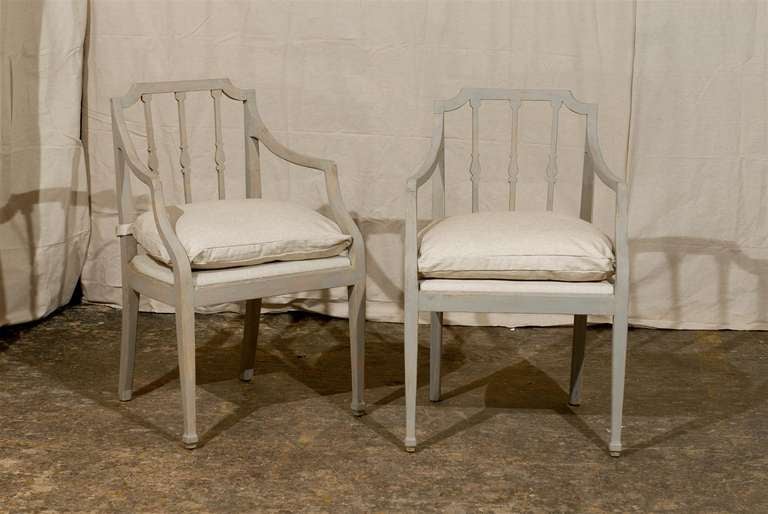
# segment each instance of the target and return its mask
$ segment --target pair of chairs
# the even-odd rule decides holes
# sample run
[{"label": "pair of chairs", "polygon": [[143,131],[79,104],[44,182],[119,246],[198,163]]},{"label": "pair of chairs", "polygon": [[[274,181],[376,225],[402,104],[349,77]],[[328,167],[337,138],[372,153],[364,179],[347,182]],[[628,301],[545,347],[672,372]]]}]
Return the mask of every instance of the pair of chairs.
[{"label": "pair of chairs", "polygon": [[[240,379],[252,380],[262,297],[343,286],[348,287],[353,415],[364,415],[365,242],[342,201],[335,162],[302,155],[283,146],[271,134],[258,114],[254,90],[239,90],[227,79],[134,84],[126,96],[112,99],[112,109],[123,291],[119,399],[131,400],[139,295],[145,295],[175,307],[179,367],[184,427],[182,440],[188,449],[197,446],[195,387],[195,307],[234,301],[246,301],[245,325],[241,352]],[[628,288],[627,193],[625,182],[611,173],[602,158],[597,137],[597,106],[577,101],[567,90],[462,89],[456,97],[435,103],[431,149],[425,162],[407,182],[407,209],[405,219],[405,350],[406,450],[415,450],[418,329],[418,311],[431,312],[429,398],[439,401],[442,313],[448,311],[574,314],[574,324],[569,403],[579,404],[588,314],[613,315],[612,391],[610,453],[617,457],[621,450],[621,425],[626,352]],[[549,102],[552,107],[552,135],[546,176],[548,181],[547,212],[533,214],[514,210],[516,193],[518,112],[522,101]],[[512,125],[509,176],[509,212],[480,214],[478,207],[480,170],[479,113],[482,102],[503,101],[511,106]],[[332,220],[296,204],[261,199],[260,145],[290,164],[323,171]],[[445,217],[444,114],[470,103],[472,114],[472,152],[471,156],[472,214]],[[561,106],[587,117],[580,219],[552,214],[557,171],[557,132]],[[218,200],[191,203],[192,170],[186,123],[186,95],[201,91],[211,96],[214,131],[214,167],[218,178]],[[160,178],[152,114],[152,97],[173,93],[178,109],[180,157],[185,204],[167,205]],[[244,104],[246,199],[226,199],[225,191],[226,160],[222,136],[221,103],[224,97]],[[616,193],[616,232],[613,244],[591,224],[595,175]],[[124,110],[141,102],[143,107],[147,140],[147,164],[139,158],[129,135]],[[430,180],[432,185],[432,222],[422,233],[417,232],[417,190]],[[137,214],[131,187],[131,174],[148,187],[152,210]]]}]

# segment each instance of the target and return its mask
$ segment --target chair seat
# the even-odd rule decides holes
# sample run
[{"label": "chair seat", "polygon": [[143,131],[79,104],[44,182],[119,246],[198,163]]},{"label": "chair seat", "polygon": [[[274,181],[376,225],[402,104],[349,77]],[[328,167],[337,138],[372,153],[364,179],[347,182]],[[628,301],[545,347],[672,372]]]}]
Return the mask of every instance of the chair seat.
[{"label": "chair seat", "polygon": [[524,294],[545,295],[549,294],[556,295],[581,294],[586,295],[612,295],[614,289],[612,283],[608,281],[592,282],[575,282],[523,280],[488,280],[466,279],[462,280],[452,279],[427,279],[420,282],[420,291],[437,293],[472,294]]},{"label": "chair seat", "polygon": [[422,277],[454,279],[489,279],[575,282],[602,281],[612,276],[614,271],[614,256],[611,240],[592,224],[576,218],[559,215],[549,212],[486,212],[442,218],[433,222],[419,234],[418,271]]},{"label": "chair seat", "polygon": [[[348,268],[352,265],[348,256],[343,255],[326,258],[312,259],[301,261],[274,262],[257,265],[223,269],[193,271],[192,276],[192,282],[195,287],[243,282],[255,279],[264,279],[306,272],[313,272]],[[132,259],[130,265],[135,271],[170,285],[174,282],[173,269],[144,254],[139,254]]]},{"label": "chair seat", "polygon": [[[351,237],[343,233],[333,221],[312,210],[297,204],[259,199],[236,199],[211,201],[169,206],[167,209],[171,224],[189,257],[193,269],[216,269],[254,265],[274,261],[289,261],[326,258],[341,254],[351,244]],[[133,225],[133,234],[139,244],[153,257],[163,263],[170,264],[171,260],[158,232],[153,212],[145,212],[138,217]]]}]

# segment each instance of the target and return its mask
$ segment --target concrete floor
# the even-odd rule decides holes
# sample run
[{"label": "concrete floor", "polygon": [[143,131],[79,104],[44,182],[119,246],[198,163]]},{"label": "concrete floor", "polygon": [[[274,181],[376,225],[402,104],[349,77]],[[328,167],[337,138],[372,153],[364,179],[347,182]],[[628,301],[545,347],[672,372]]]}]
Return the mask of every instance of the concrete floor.
[{"label": "concrete floor", "polygon": [[[198,316],[198,413],[202,446],[193,452],[183,449],[179,440],[181,425],[173,318],[167,315],[140,315],[135,400],[122,404],[115,398],[120,312],[106,307],[73,306],[38,324],[0,330],[0,511],[286,511],[601,512],[605,511],[768,512],[768,347],[765,333],[631,330],[625,410],[625,454],[617,460],[608,456],[610,331],[604,327],[590,328],[582,407],[567,407],[570,342],[569,328],[520,329],[447,327],[444,363],[444,401],[430,404],[425,386],[419,389],[418,425],[421,448],[415,455],[403,452],[404,417],[401,324],[367,324],[367,417],[353,418],[348,410],[350,392],[346,321],[304,314],[265,316],[254,382],[245,385],[236,379],[242,318],[236,315]],[[420,374],[426,380],[428,350],[421,348]]]}]

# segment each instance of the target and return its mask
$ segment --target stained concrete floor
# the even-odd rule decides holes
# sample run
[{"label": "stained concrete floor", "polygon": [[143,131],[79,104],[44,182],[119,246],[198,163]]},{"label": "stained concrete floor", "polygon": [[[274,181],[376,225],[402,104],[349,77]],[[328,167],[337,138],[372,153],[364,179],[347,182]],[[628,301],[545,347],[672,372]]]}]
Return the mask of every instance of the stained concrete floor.
[{"label": "stained concrete floor", "polygon": [[[443,402],[429,403],[424,379],[419,390],[418,423],[421,446],[416,454],[405,454],[401,445],[404,417],[401,324],[367,324],[367,416],[355,419],[349,413],[350,388],[346,321],[305,314],[265,315],[254,381],[247,385],[236,380],[242,317],[235,315],[197,316],[198,410],[202,446],[193,452],[183,449],[179,440],[181,425],[173,317],[166,315],[141,314],[134,401],[119,403],[116,390],[120,313],[104,306],[73,306],[40,323],[0,331],[0,512],[49,511],[241,512],[286,511],[601,512],[605,511],[768,512],[768,347],[765,333],[631,330],[625,406],[625,454],[617,460],[608,456],[610,331],[605,327],[590,328],[582,407],[567,407],[570,337],[568,328],[530,328],[522,329],[446,327]],[[427,379],[427,346],[420,353],[420,374]]]}]

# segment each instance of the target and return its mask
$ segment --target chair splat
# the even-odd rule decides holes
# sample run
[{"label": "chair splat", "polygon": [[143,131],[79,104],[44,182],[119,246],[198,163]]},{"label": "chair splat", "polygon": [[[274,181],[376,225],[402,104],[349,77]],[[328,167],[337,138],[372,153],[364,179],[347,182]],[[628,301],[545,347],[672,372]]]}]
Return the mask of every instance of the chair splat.
[{"label": "chair splat", "polygon": [[481,169],[479,147],[479,110],[481,102],[479,98],[471,98],[470,103],[472,114],[472,148],[470,169],[469,169],[472,186],[472,213],[479,212],[479,182],[481,173]]},{"label": "chair splat", "polygon": [[158,171],[158,160],[156,146],[153,123],[151,105],[152,95],[141,95],[141,101],[143,105],[145,121],[147,141],[147,167],[154,172]]},{"label": "chair splat", "polygon": [[179,144],[180,154],[179,161],[183,178],[183,182],[185,203],[191,203],[191,160],[189,155],[186,125],[186,112],[185,108],[186,92],[175,92],[174,95],[178,108],[179,130]]},{"label": "chair splat", "polygon": [[223,93],[221,89],[212,89],[211,94],[213,100],[215,132],[215,138],[214,142],[215,150],[214,156],[218,182],[218,195],[219,199],[225,199],[225,177],[224,172],[226,167],[225,162],[226,157],[224,152],[223,145],[221,117],[221,106],[220,108],[221,98]]},{"label": "chair splat", "polygon": [[518,135],[519,111],[521,104],[519,99],[510,99],[511,117],[511,135],[509,161],[508,170],[507,170],[509,189],[509,210],[513,212],[516,208],[516,187],[519,174],[518,155]]},{"label": "chair splat", "polygon": [[562,104],[562,99],[556,98],[551,101],[552,111],[551,136],[550,141],[550,152],[546,172],[546,179],[548,183],[547,194],[547,211],[553,211],[554,194],[555,184],[557,180],[558,171],[557,160],[557,149],[559,125],[559,115]]}]

